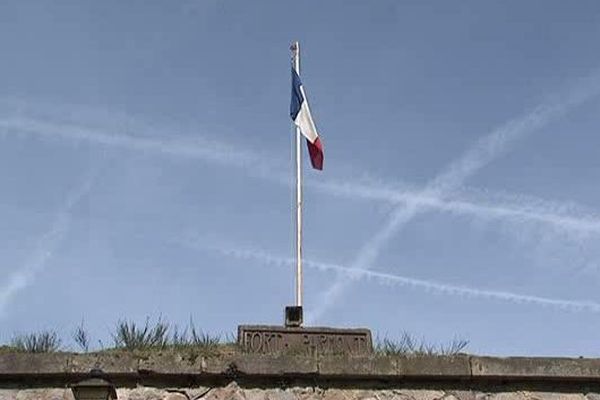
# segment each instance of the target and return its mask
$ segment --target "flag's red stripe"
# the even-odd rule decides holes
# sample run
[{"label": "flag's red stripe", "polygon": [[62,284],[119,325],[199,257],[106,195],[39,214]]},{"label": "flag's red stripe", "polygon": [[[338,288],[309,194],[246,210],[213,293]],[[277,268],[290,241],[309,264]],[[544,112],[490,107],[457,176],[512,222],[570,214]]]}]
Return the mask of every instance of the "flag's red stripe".
[{"label": "flag's red stripe", "polygon": [[321,170],[323,169],[323,162],[324,156],[323,151],[323,147],[319,137],[318,136],[313,144],[307,139],[308,150],[310,155],[311,163],[314,169]]}]

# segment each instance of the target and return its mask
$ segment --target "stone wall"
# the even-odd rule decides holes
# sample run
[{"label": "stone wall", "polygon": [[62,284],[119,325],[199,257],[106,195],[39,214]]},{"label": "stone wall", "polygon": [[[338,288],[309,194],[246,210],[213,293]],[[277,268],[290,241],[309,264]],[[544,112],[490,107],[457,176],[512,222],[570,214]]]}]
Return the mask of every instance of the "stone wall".
[{"label": "stone wall", "polygon": [[[164,388],[147,387],[123,388],[117,390],[118,400],[193,400],[197,399],[214,400],[355,400],[442,400],[560,400],[600,400],[600,394],[594,393],[562,393],[524,390],[512,391],[449,390],[442,387],[438,389],[412,389],[399,387],[394,389],[350,389],[322,388],[318,386],[302,387],[265,388],[240,387],[236,382],[232,382],[222,387]],[[74,400],[71,391],[67,389],[0,389],[0,400]]]},{"label": "stone wall", "polygon": [[356,399],[389,400],[432,400],[436,399],[459,400],[520,400],[531,399],[600,400],[600,360],[555,358],[500,358],[467,356],[391,357],[344,357],[308,358],[289,356],[274,357],[238,354],[219,356],[204,356],[195,354],[162,353],[142,354],[120,353],[31,355],[32,354],[0,354],[0,400],[74,400],[69,385],[90,377],[91,369],[101,369],[103,378],[113,382],[120,400],[178,400],[195,399],[218,400],[352,400]]}]

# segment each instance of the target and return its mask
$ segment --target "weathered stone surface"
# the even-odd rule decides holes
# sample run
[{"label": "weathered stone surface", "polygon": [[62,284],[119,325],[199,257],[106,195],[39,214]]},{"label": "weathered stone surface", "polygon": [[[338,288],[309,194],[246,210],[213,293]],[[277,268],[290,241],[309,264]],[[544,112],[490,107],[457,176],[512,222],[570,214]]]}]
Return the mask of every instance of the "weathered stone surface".
[{"label": "weathered stone surface", "polygon": [[320,398],[323,400],[345,400],[350,397],[350,393],[346,391],[339,389],[327,389]]},{"label": "weathered stone surface", "polygon": [[211,387],[195,387],[193,388],[186,388],[185,391],[190,400],[193,400],[202,398],[208,394],[212,389]]},{"label": "weathered stone surface", "polygon": [[209,374],[228,375],[233,377],[241,375],[258,376],[295,376],[309,374],[316,374],[318,371],[318,363],[316,358],[312,357],[292,357],[245,354],[243,355],[224,357],[208,357],[202,359],[202,372]]},{"label": "weathered stone surface", "polygon": [[0,400],[74,400],[74,398],[71,391],[67,389],[40,389],[18,390],[0,390]]},{"label": "weathered stone surface", "polygon": [[440,356],[436,357],[422,356],[418,356],[402,357],[397,359],[397,365],[398,375],[409,377],[454,377],[471,377],[471,367],[468,356],[456,356]]},{"label": "weathered stone surface", "polygon": [[281,389],[271,389],[266,392],[266,400],[298,400],[299,398],[296,392],[292,389]]},{"label": "weathered stone surface", "polygon": [[253,376],[321,376],[325,378],[332,376],[350,378],[395,377],[399,379],[414,377],[426,378],[465,379],[465,378],[510,381],[534,380],[563,382],[568,380],[579,381],[600,382],[600,359],[538,358],[503,358],[464,356],[421,356],[387,357],[371,355],[358,357],[340,356],[317,356],[266,355],[237,353],[218,356],[204,356],[171,352],[158,352],[145,355],[123,352],[89,354],[46,354],[0,353],[0,381],[3,376],[26,375],[36,376],[82,374],[98,368],[109,374],[143,376],[150,374],[165,375],[185,374],[202,376],[206,374],[233,377],[240,375]]},{"label": "weathered stone surface", "polygon": [[106,373],[137,373],[140,359],[131,353],[119,352],[114,353],[102,353],[80,354],[72,354],[67,357],[67,362],[65,368],[67,372],[74,373],[88,373],[93,369],[100,369]]},{"label": "weathered stone surface", "polygon": [[541,358],[536,358],[514,357],[508,358],[480,357],[470,356],[472,375],[476,377],[528,378],[550,378],[555,377],[566,378],[576,378],[580,379],[585,378],[600,378],[600,360],[596,359]]},{"label": "weathered stone surface", "polygon": [[316,386],[310,387],[295,387],[284,391],[293,393],[297,399],[304,400],[316,400],[321,399],[325,392],[325,390]]},{"label": "weathered stone surface", "polygon": [[165,397],[164,395],[164,400],[189,400],[189,397],[186,395],[182,393],[168,393]]},{"label": "weathered stone surface", "polygon": [[268,393],[272,390],[257,389],[251,388],[253,389],[246,389],[242,392],[245,399],[246,400],[268,400]]},{"label": "weathered stone surface", "polygon": [[[398,389],[376,389],[331,388],[325,389],[317,387],[264,388],[260,387],[253,388],[241,387],[235,382],[222,386],[217,386],[199,393],[195,393],[191,390],[181,389],[169,389],[139,386],[134,388],[122,388],[117,390],[118,400],[197,400],[201,399],[212,400],[596,400],[588,394],[573,393],[526,391],[488,392],[465,390]],[[74,400],[70,390],[62,388],[50,388],[46,389],[0,389],[0,400]]]},{"label": "weathered stone surface", "polygon": [[420,390],[414,390],[402,389],[400,390],[394,390],[393,393],[403,400],[405,399],[416,400],[437,400],[443,398],[445,394],[445,392],[438,390],[426,390],[428,389]]},{"label": "weathered stone surface", "polygon": [[452,396],[457,399],[462,400],[479,400],[476,398],[476,394],[471,391],[457,390],[452,390],[447,393],[447,396]]},{"label": "weathered stone surface", "polygon": [[169,393],[163,389],[148,387],[138,387],[133,389],[117,389],[118,400],[163,400]]},{"label": "weathered stone surface", "polygon": [[459,398],[453,394],[447,394],[442,398],[445,400],[464,400]]},{"label": "weathered stone surface", "polygon": [[0,374],[50,374],[63,373],[67,372],[68,355],[59,353],[53,354],[8,353],[0,353]]},{"label": "weathered stone surface", "polygon": [[0,400],[11,400],[15,399],[19,391],[20,390],[14,389],[0,389]]},{"label": "weathered stone surface", "polygon": [[138,371],[145,374],[197,374],[202,372],[202,357],[179,353],[169,352],[158,352],[139,359],[137,366]]},{"label": "weathered stone surface", "polygon": [[318,360],[318,374],[324,376],[344,376],[379,377],[394,376],[398,374],[397,365],[397,359],[390,357],[380,357],[373,356],[369,357],[325,357]]},{"label": "weathered stone surface", "polygon": [[547,392],[526,392],[526,398],[533,400],[585,400],[584,394],[557,393]]},{"label": "weathered stone surface", "polygon": [[344,356],[312,357],[247,354],[230,354],[217,357],[200,357],[189,353],[157,352],[144,355],[121,352],[85,355],[4,353],[0,355],[0,400],[73,400],[71,391],[64,387],[79,380],[92,369],[100,368],[107,374],[107,378],[118,383],[117,392],[120,400],[194,400],[198,399],[233,400],[515,400],[600,400],[600,360],[555,358],[504,358],[457,356],[386,357],[368,356],[354,357]]},{"label": "weathered stone surface", "polygon": [[240,388],[235,381],[224,387],[216,388],[210,391],[203,399],[210,400],[246,400]]},{"label": "weathered stone surface", "polygon": [[518,391],[516,392],[508,392],[494,393],[488,394],[486,399],[493,400],[532,400],[527,397],[525,393]]}]

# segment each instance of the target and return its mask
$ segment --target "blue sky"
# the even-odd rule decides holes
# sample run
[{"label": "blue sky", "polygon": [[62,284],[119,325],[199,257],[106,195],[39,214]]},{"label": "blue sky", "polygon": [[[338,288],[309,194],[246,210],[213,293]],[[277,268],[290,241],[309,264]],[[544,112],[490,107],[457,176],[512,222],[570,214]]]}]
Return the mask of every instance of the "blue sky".
[{"label": "blue sky", "polygon": [[299,40],[302,47],[302,77],[325,148],[324,172],[305,171],[305,309],[311,324],[370,327],[379,336],[397,337],[405,330],[436,344],[457,336],[469,339],[471,352],[490,354],[599,356],[596,331],[600,328],[600,249],[599,128],[600,124],[600,4],[590,0],[567,5],[558,1],[453,2],[343,1],[268,1],[109,1],[3,2],[0,6],[0,272],[0,341],[8,341],[16,333],[53,328],[66,337],[83,319],[95,340],[110,343],[110,332],[119,319],[165,318],[182,326],[192,317],[200,328],[215,333],[230,333],[241,323],[281,324],[284,306],[293,303],[292,129],[288,114],[290,91],[290,42]]}]

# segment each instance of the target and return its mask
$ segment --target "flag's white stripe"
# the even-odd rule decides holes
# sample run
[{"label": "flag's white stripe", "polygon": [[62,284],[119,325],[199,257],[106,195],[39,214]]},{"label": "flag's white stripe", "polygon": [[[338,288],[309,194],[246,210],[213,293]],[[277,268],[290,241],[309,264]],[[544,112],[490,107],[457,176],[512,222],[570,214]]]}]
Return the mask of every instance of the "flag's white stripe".
[{"label": "flag's white stripe", "polygon": [[304,99],[301,105],[300,111],[298,113],[294,121],[294,122],[300,129],[304,137],[312,143],[314,143],[318,137],[318,135],[310,109],[307,98],[302,85],[301,84],[300,90]]}]

